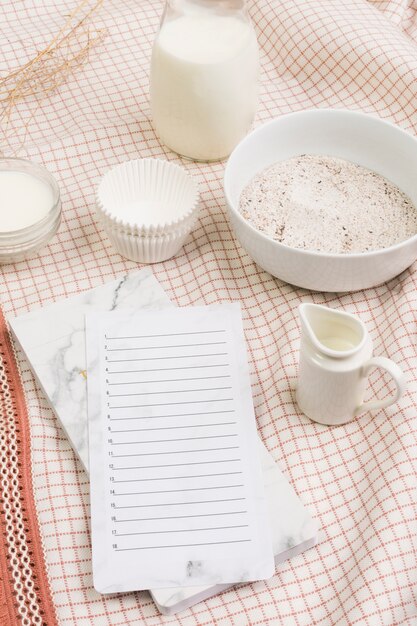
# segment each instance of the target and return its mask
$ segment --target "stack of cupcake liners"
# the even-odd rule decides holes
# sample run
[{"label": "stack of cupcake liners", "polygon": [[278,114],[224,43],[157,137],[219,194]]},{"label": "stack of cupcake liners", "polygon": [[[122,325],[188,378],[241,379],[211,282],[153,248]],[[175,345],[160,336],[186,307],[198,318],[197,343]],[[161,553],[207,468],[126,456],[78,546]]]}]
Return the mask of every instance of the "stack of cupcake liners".
[{"label": "stack of cupcake liners", "polygon": [[121,255],[132,260],[145,263],[155,263],[171,258],[180,250],[198,218],[199,193],[196,181],[181,167],[173,163],[156,159],[137,159],[120,164],[106,173],[99,185],[97,193],[97,215],[112,244]]}]

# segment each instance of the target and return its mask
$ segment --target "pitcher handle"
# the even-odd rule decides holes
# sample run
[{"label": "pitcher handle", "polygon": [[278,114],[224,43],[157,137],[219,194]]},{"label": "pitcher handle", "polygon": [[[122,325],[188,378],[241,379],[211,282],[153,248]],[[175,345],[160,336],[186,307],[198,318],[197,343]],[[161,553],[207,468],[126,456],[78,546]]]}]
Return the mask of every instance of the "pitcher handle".
[{"label": "pitcher handle", "polygon": [[383,400],[375,400],[363,403],[354,411],[356,415],[365,411],[376,410],[385,408],[393,404],[398,401],[405,391],[406,387],[406,381],[404,373],[398,365],[390,359],[383,357],[372,357],[364,366],[363,371],[363,375],[367,377],[371,369],[375,367],[382,369],[391,375],[396,385],[396,392],[388,398]]}]

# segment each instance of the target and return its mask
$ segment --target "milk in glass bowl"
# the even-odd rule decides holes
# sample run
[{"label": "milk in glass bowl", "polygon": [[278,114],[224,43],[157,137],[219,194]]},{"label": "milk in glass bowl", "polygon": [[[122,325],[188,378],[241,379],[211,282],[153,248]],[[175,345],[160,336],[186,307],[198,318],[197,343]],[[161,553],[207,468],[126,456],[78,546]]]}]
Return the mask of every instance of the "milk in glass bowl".
[{"label": "milk in glass bowl", "polygon": [[13,158],[0,159],[0,264],[13,263],[24,260],[36,254],[41,248],[45,246],[58,230],[61,220],[61,203],[59,187],[53,176],[41,165],[23,159]]}]

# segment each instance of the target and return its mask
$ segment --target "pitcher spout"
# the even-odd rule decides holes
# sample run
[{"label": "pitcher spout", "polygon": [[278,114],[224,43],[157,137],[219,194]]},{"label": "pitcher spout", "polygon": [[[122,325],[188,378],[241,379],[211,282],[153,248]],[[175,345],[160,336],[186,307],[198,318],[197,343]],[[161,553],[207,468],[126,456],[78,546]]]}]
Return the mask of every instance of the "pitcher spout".
[{"label": "pitcher spout", "polygon": [[367,332],[365,326],[358,318],[351,314],[343,311],[339,311],[325,306],[311,303],[302,303],[299,307],[299,313],[301,324],[301,342],[308,342],[321,354],[334,358],[345,358],[351,356],[361,350],[367,338]]}]

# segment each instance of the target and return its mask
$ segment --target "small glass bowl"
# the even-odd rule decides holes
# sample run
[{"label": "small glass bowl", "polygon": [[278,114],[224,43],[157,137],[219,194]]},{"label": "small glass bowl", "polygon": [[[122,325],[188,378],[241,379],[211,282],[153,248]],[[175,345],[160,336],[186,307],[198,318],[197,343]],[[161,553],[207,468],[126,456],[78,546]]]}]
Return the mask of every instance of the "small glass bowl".
[{"label": "small glass bowl", "polygon": [[43,167],[28,160],[17,158],[5,158],[0,160],[0,171],[20,172],[28,174],[45,182],[52,191],[52,204],[47,214],[36,222],[26,227],[10,231],[0,231],[0,264],[12,263],[20,261],[32,256],[48,243],[58,230],[61,220],[61,204],[59,187],[54,177]]}]

